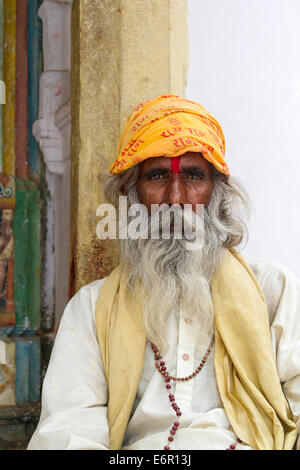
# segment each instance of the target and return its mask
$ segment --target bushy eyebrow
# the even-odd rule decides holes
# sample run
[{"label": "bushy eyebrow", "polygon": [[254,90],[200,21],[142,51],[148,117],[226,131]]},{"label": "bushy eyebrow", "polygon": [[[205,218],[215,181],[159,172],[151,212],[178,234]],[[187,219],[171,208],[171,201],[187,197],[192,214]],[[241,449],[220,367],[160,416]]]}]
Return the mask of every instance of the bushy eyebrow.
[{"label": "bushy eyebrow", "polygon": [[202,168],[198,167],[187,167],[189,168],[184,168],[179,171],[182,173],[189,174],[194,173],[192,174],[197,174],[201,176],[206,176],[206,173]]},{"label": "bushy eyebrow", "polygon": [[[153,175],[171,173],[171,171],[173,170],[164,168],[158,167],[153,167],[155,168],[151,168],[145,172],[143,176],[148,177],[152,176]],[[187,174],[196,174],[202,176],[206,176],[207,174],[202,168],[198,167],[187,167],[189,168],[184,168],[180,169],[180,173]]]},{"label": "bushy eyebrow", "polygon": [[155,174],[164,174],[170,172],[168,171],[170,170],[166,169],[160,167],[156,167],[158,168],[152,168],[146,171],[143,176],[151,176]]}]

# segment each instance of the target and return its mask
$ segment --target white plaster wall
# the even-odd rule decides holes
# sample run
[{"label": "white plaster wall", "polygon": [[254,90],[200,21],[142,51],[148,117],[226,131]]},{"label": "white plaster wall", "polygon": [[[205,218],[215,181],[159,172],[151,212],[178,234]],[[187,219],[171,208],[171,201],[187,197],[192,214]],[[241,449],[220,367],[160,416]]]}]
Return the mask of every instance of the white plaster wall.
[{"label": "white plaster wall", "polygon": [[248,191],[253,203],[249,242],[243,253],[250,260],[278,262],[288,267],[300,278],[300,25],[300,0],[188,0],[188,15],[190,50],[186,97],[198,101],[219,121],[225,133],[227,161],[232,174],[240,179]]}]

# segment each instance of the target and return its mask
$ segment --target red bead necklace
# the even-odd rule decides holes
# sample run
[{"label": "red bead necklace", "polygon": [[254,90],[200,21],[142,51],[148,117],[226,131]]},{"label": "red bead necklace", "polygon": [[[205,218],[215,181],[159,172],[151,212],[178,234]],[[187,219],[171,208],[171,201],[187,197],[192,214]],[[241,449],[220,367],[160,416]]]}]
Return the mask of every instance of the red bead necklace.
[{"label": "red bead necklace", "polygon": [[[212,347],[214,343],[214,335],[213,335],[209,345],[198,367],[193,373],[188,376],[182,378],[169,375],[165,362],[163,361],[158,349],[152,342],[151,345],[154,354],[155,362],[155,366],[160,374],[163,376],[166,383],[166,388],[169,392],[171,388],[170,381],[188,381],[194,377],[200,372],[204,365],[211,351]],[[168,444],[164,448],[164,450],[170,450],[170,445],[174,438],[179,426],[179,418],[181,415],[180,407],[176,404],[174,394],[169,393],[169,400],[174,411],[176,413],[177,419],[173,424],[168,439]],[[225,450],[235,450],[237,443],[242,442],[239,438]]]}]

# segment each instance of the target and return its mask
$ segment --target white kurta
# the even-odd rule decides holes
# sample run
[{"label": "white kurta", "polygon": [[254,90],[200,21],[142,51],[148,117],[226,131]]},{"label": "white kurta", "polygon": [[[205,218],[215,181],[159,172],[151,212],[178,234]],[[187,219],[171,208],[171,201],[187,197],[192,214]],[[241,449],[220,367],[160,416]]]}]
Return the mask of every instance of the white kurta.
[{"label": "white kurta", "polygon": [[[66,308],[60,324],[43,386],[41,418],[28,447],[29,450],[54,450],[58,449],[81,450],[107,449],[109,445],[109,435],[107,423],[107,391],[100,351],[97,341],[95,322],[95,305],[104,280],[98,280],[84,287],[73,297]],[[295,417],[300,417],[300,283],[291,272],[279,265],[262,263],[250,264],[267,300],[274,354],[281,383]],[[229,423],[221,402],[216,383],[213,348],[202,370],[194,379],[184,382],[172,383],[172,392],[182,412],[179,428],[170,446],[172,450],[182,449],[223,450],[236,441],[236,437]],[[170,404],[164,380],[154,366],[154,354],[147,342],[144,367],[132,413],[123,442],[123,449],[163,449],[167,443],[171,425],[177,418]],[[164,358],[170,374],[183,377],[191,374],[199,364],[206,348],[198,350],[193,325],[185,319],[185,312],[179,308],[169,321],[169,349]],[[239,443],[236,448],[242,450],[251,448]],[[299,438],[296,449],[300,449]]]}]

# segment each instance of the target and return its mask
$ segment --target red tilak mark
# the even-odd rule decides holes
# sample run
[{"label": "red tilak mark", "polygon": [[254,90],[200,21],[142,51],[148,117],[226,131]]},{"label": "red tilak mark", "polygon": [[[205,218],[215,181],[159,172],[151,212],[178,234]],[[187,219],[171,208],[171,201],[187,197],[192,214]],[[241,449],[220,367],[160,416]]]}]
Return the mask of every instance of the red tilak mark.
[{"label": "red tilak mark", "polygon": [[177,173],[179,173],[180,169],[180,162],[181,156],[176,156],[178,157],[172,157],[171,160],[171,166],[172,172]]}]

